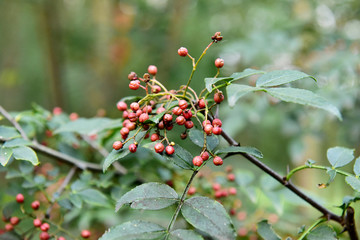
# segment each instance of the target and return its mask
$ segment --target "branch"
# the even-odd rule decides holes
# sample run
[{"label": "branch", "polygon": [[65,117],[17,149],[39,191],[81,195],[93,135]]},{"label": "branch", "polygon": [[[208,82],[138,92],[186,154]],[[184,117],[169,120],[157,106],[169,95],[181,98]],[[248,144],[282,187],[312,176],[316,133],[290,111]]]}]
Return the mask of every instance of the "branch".
[{"label": "branch", "polygon": [[350,238],[352,240],[358,240],[358,237],[356,229],[355,220],[354,218],[355,212],[353,208],[349,206],[346,211],[345,222],[345,230],[347,230]]}]

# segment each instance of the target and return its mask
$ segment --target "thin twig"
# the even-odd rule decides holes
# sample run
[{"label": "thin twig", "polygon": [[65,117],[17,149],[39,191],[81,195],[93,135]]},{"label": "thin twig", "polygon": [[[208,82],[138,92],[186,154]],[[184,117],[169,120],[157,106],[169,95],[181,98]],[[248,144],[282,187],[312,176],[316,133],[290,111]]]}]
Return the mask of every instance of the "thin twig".
[{"label": "thin twig", "polygon": [[12,123],[14,127],[18,130],[21,135],[23,139],[28,140],[29,140],[29,139],[24,131],[17,121],[0,105],[0,112],[6,119]]}]

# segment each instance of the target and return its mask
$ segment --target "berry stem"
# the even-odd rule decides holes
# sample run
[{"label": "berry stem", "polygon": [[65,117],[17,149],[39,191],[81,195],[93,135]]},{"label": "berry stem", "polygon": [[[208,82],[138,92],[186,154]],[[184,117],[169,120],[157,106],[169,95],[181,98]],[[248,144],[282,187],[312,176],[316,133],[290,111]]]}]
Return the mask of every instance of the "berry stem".
[{"label": "berry stem", "polygon": [[[312,164],[313,165],[303,165],[293,169],[288,173],[286,177],[286,181],[289,181],[292,176],[292,175],[301,170],[310,168],[319,169],[327,171],[328,169],[329,168],[325,166],[321,166]],[[338,169],[334,169],[336,173],[346,176],[355,176],[353,175]]]},{"label": "berry stem", "polygon": [[299,240],[301,240],[305,238],[310,232],[312,230],[318,225],[323,222],[327,220],[325,218],[321,218],[319,219],[313,224],[304,232],[302,234],[298,239]]}]

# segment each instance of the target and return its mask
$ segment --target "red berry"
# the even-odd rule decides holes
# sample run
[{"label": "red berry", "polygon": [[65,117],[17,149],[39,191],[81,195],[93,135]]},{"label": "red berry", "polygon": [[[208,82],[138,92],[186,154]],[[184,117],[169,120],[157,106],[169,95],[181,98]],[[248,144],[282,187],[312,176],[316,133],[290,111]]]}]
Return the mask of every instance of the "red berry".
[{"label": "red berry", "polygon": [[155,151],[155,152],[160,153],[162,153],[163,152],[165,148],[163,144],[161,143],[157,143],[157,145],[156,143],[154,147]]},{"label": "red berry", "polygon": [[24,202],[24,198],[23,194],[19,193],[18,195],[17,193],[16,200],[18,203],[23,203]]},{"label": "red berry", "polygon": [[132,112],[131,111],[128,115],[129,120],[132,122],[136,122],[137,120],[137,118],[136,113]]},{"label": "red berry", "polygon": [[165,122],[169,122],[172,121],[173,117],[171,114],[165,114],[163,118],[163,119]]},{"label": "red berry", "polygon": [[137,74],[134,72],[130,72],[132,73],[128,74],[128,78],[131,82],[131,80],[136,80],[137,78]]},{"label": "red berry", "polygon": [[123,127],[120,131],[120,134],[126,136],[124,135],[128,135],[130,131],[127,127]]},{"label": "red berry", "polygon": [[176,119],[176,123],[179,125],[184,125],[186,122],[186,120],[184,116],[178,116]]},{"label": "red berry", "polygon": [[187,133],[185,131],[184,133],[180,133],[182,134],[180,135],[181,139],[186,139],[187,137]]},{"label": "red berry", "polygon": [[174,154],[175,150],[173,146],[168,145],[165,149],[166,153],[169,155],[170,155]]},{"label": "red berry", "polygon": [[153,133],[150,138],[152,142],[159,140],[160,137],[159,136],[157,133]]},{"label": "red berry", "polygon": [[217,126],[213,127],[213,131],[212,129],[213,134],[217,135],[221,135],[222,131],[222,128],[221,128]]},{"label": "red berry", "polygon": [[57,107],[53,108],[53,114],[56,115],[60,115],[62,113],[62,109],[60,107]]},{"label": "red berry", "polygon": [[214,119],[213,119],[212,124],[215,128],[215,126],[221,127],[222,125],[222,121],[220,119],[216,118]]},{"label": "red berry", "polygon": [[80,116],[76,113],[72,113],[69,115],[69,119],[72,121],[74,121],[78,119],[79,117]]},{"label": "red berry", "polygon": [[162,113],[163,112],[167,110],[163,107],[159,107],[156,112],[158,114]]},{"label": "red berry", "polygon": [[66,238],[61,236],[57,238],[59,239],[57,240],[66,240]]},{"label": "red berry", "polygon": [[41,231],[46,232],[50,229],[50,225],[47,223],[43,223],[43,225],[42,223],[40,227]]},{"label": "red berry", "polygon": [[31,207],[35,210],[39,209],[40,205],[40,202],[36,200],[37,201],[33,201],[31,204]]},{"label": "red berry", "polygon": [[200,109],[205,108],[205,107],[207,103],[204,99],[200,99],[198,103],[198,105]]},{"label": "red berry", "polygon": [[213,190],[217,191],[221,189],[221,185],[218,183],[213,183],[212,186]]},{"label": "red berry", "polygon": [[5,230],[8,231],[12,231],[14,227],[13,226],[13,225],[9,223],[5,225]]},{"label": "red berry", "polygon": [[50,239],[50,235],[46,232],[41,232],[39,237],[40,239],[41,240],[46,240]]},{"label": "red berry", "polygon": [[212,123],[208,120],[205,121],[205,119],[202,123],[203,128],[204,127],[209,124],[210,124]]},{"label": "red berry", "polygon": [[120,111],[124,111],[127,110],[127,104],[125,102],[121,101],[119,101],[116,106],[118,107],[116,108]]},{"label": "red berry", "polygon": [[212,134],[213,126],[209,124],[207,124],[206,126],[205,124],[204,131],[207,135],[211,135]]},{"label": "red berry", "polygon": [[143,111],[139,109],[135,112],[137,118],[138,117],[143,113]]},{"label": "red berry", "polygon": [[203,160],[205,161],[209,159],[209,153],[206,151],[204,152],[200,155]]},{"label": "red berry", "polygon": [[142,113],[139,117],[139,122],[143,123],[144,122],[149,119],[149,115],[146,113]]},{"label": "red berry", "polygon": [[219,104],[220,103],[224,100],[224,96],[222,92],[221,91],[214,94],[214,101]]},{"label": "red berry", "polygon": [[154,65],[150,65],[148,68],[148,73],[150,73],[152,75],[156,75],[157,73],[157,67]]},{"label": "red berry", "polygon": [[137,102],[133,102],[130,104],[130,108],[135,112],[139,109],[140,106],[139,105]]},{"label": "red berry", "polygon": [[187,109],[183,111],[183,115],[186,119],[190,119],[192,117],[192,113],[191,110]]},{"label": "red berry", "polygon": [[126,124],[126,128],[130,129],[128,130],[130,131],[134,130],[136,128],[136,124],[134,122],[130,122]]},{"label": "red berry", "polygon": [[228,195],[228,191],[226,189],[222,189],[224,190],[221,190],[222,197],[227,197]]},{"label": "red berry", "polygon": [[230,187],[229,190],[229,195],[236,195],[237,191],[236,188],[232,187]]},{"label": "red berry", "polygon": [[215,193],[215,197],[218,198],[222,197],[222,191],[221,190],[217,190]]},{"label": "red berry", "polygon": [[178,50],[178,55],[182,57],[183,57],[187,56],[188,52],[188,50],[184,47],[180,47]]},{"label": "red berry", "polygon": [[152,111],[152,107],[148,105],[143,108],[143,112],[146,113],[150,114]]},{"label": "red berry", "polygon": [[193,162],[194,166],[201,166],[203,164],[203,160],[200,156],[196,156],[193,158]]},{"label": "red berry", "polygon": [[18,224],[20,221],[21,220],[17,217],[11,217],[10,219],[10,223],[14,226]]},{"label": "red berry", "polygon": [[164,122],[162,121],[161,120],[158,124],[158,128],[162,130],[163,129],[165,128]]},{"label": "red berry", "polygon": [[173,123],[170,122],[170,123],[165,126],[166,130],[170,131],[171,130],[173,129]]},{"label": "red berry", "polygon": [[188,195],[192,195],[196,193],[196,188],[192,186],[188,189]]},{"label": "red berry", "polygon": [[137,90],[140,86],[140,81],[138,80],[132,80],[131,82],[130,80],[129,87],[129,88],[133,90]]},{"label": "red berry", "polygon": [[124,111],[122,115],[122,118],[127,119],[128,117],[128,113],[129,115],[128,111]]},{"label": "red berry", "polygon": [[186,109],[188,106],[188,104],[186,100],[180,100],[178,104],[179,106],[182,110]]},{"label": "red berry", "polygon": [[40,227],[42,224],[41,220],[39,219],[34,219],[33,221],[33,225],[36,227]]},{"label": "red berry", "polygon": [[179,107],[177,106],[172,109],[173,114],[178,116],[182,114],[182,109]]},{"label": "red berry", "polygon": [[185,124],[185,128],[190,129],[194,126],[194,123],[191,121],[186,121]]},{"label": "red berry", "polygon": [[230,181],[234,181],[235,179],[235,175],[233,173],[229,173],[227,176],[227,179]]},{"label": "red berry", "polygon": [[82,230],[81,235],[83,238],[89,238],[91,235],[90,231],[88,230]]},{"label": "red berry", "polygon": [[115,141],[113,144],[113,149],[118,150],[122,148],[123,146],[122,142],[120,141]]},{"label": "red berry", "polygon": [[219,166],[223,164],[223,162],[222,158],[221,158],[217,156],[213,159],[213,161],[214,165]]},{"label": "red berry", "polygon": [[153,85],[151,89],[152,93],[159,93],[161,91],[161,87],[157,85],[154,85],[154,87]]},{"label": "red berry", "polygon": [[218,68],[222,68],[224,65],[224,60],[220,58],[217,58],[215,61],[215,66]]},{"label": "red berry", "polygon": [[236,214],[236,210],[233,208],[231,208],[229,212],[230,215],[234,216]]},{"label": "red berry", "polygon": [[137,145],[133,143],[134,144],[130,144],[129,147],[129,151],[133,153],[135,153],[137,150]]}]

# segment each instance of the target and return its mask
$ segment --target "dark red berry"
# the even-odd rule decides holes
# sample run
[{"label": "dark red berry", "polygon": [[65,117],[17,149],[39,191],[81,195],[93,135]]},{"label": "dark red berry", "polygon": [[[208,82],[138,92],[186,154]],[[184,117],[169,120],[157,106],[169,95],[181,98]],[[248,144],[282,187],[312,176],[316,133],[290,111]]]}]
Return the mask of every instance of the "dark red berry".
[{"label": "dark red berry", "polygon": [[40,227],[41,231],[46,232],[50,229],[50,225],[47,223],[43,223],[43,225],[42,223]]},{"label": "dark red berry", "polygon": [[198,105],[200,109],[205,108],[205,107],[207,103],[204,99],[200,99],[198,103]]},{"label": "dark red berry", "polygon": [[133,153],[135,153],[137,150],[137,145],[133,143],[134,144],[130,144],[129,147],[129,151]]},{"label": "dark red berry", "polygon": [[214,101],[219,104],[220,103],[224,100],[224,96],[222,92],[221,91],[214,94]]},{"label": "dark red berry", "polygon": [[159,136],[157,133],[153,133],[150,138],[152,142],[159,140],[160,137]]},{"label": "dark red berry", "polygon": [[177,106],[172,109],[173,114],[178,116],[182,114],[182,109],[179,107]]},{"label": "dark red berry", "polygon": [[183,57],[187,56],[188,52],[187,48],[183,47],[180,47],[178,50],[178,55],[182,57]]},{"label": "dark red berry", "polygon": [[209,153],[206,151],[204,152],[200,155],[203,160],[205,161],[209,159]]},{"label": "dark red berry", "polygon": [[224,60],[220,58],[217,58],[215,61],[215,66],[218,68],[222,68],[224,65]]},{"label": "dark red berry", "polygon": [[33,221],[33,225],[36,227],[40,227],[42,224],[41,220],[39,219],[34,219]]},{"label": "dark red berry", "polygon": [[8,231],[12,231],[14,228],[12,224],[9,223],[5,225],[5,230]]},{"label": "dark red berry", "polygon": [[139,105],[137,102],[133,102],[130,104],[130,108],[135,112],[139,109],[140,106]]},{"label": "dark red berry", "polygon": [[131,82],[130,80],[129,87],[129,88],[133,90],[137,90],[140,86],[140,81],[138,80],[132,80]]},{"label": "dark red berry", "polygon": [[165,148],[163,144],[161,143],[157,143],[157,145],[156,143],[154,147],[155,151],[155,152],[160,153],[162,153],[163,152]]},{"label": "dark red berry", "polygon": [[46,232],[41,232],[39,237],[40,239],[41,240],[46,240],[50,239],[50,235]]},{"label": "dark red berry", "polygon": [[236,214],[236,210],[233,208],[231,208],[229,212],[230,215],[234,216]]},{"label": "dark red berry", "polygon": [[115,141],[113,144],[113,149],[118,150],[122,148],[123,146],[122,142],[120,141]]},{"label": "dark red berry", "polygon": [[213,159],[213,161],[214,165],[219,166],[223,164],[223,162],[222,158],[221,158],[217,156]]},{"label": "dark red berry", "polygon": [[182,134],[180,135],[181,139],[186,139],[187,137],[187,133],[185,131],[184,133],[180,133]]},{"label": "dark red berry", "polygon": [[154,87],[153,85],[151,89],[152,93],[159,93],[161,91],[161,87],[157,85],[154,85]]},{"label": "dark red berry", "polygon": [[149,115],[146,113],[142,113],[139,117],[139,122],[143,123],[144,122],[149,119]]},{"label": "dark red berry", "polygon": [[23,194],[19,193],[18,195],[17,193],[16,200],[18,203],[23,203],[24,202],[24,198]]},{"label": "dark red berry", "polygon": [[150,73],[152,75],[156,75],[157,73],[157,67],[154,65],[150,65],[148,68],[148,73]]},{"label": "dark red berry", "polygon": [[192,117],[192,113],[191,110],[187,109],[183,111],[183,115],[186,119],[190,119]]},{"label": "dark red berry", "polygon": [[196,193],[196,188],[192,186],[188,189],[188,195],[192,195]]},{"label": "dark red berry", "polygon": [[213,126],[211,124],[207,124],[206,126],[205,124],[204,131],[207,135],[211,135],[212,134]]},{"label": "dark red berry", "polygon": [[158,124],[158,128],[161,130],[165,128],[164,122],[162,121],[161,120]]},{"label": "dark red berry", "polygon": [[91,235],[90,231],[88,230],[82,230],[81,235],[83,238],[89,238]]},{"label": "dark red berry", "polygon": [[213,127],[213,131],[212,129],[213,134],[217,135],[221,135],[222,131],[222,128],[221,128],[217,126]]},{"label": "dark red berry", "polygon": [[216,118],[214,119],[213,119],[212,124],[215,128],[215,126],[221,127],[222,125],[222,121],[220,119]]},{"label": "dark red berry", "polygon": [[165,122],[169,122],[172,121],[173,117],[171,114],[165,114],[163,118],[163,119]]},{"label": "dark red berry", "polygon": [[31,205],[32,209],[36,210],[39,209],[40,205],[40,202],[36,200],[32,202]]},{"label": "dark red berry", "polygon": [[117,104],[117,106],[118,110],[123,111],[127,110],[127,104],[125,102],[121,101],[120,100]]},{"label": "dark red berry", "polygon": [[194,166],[201,166],[203,164],[203,160],[200,156],[196,156],[193,158],[193,162]]},{"label": "dark red berry", "polygon": [[179,106],[182,110],[186,109],[188,106],[188,104],[186,100],[180,100],[178,104]]},{"label": "dark red berry", "polygon": [[186,122],[186,120],[184,116],[178,116],[176,119],[176,123],[179,125],[184,125]]},{"label": "dark red berry", "polygon": [[169,155],[170,155],[174,154],[175,150],[173,146],[168,145],[165,149],[166,153]]},{"label": "dark red berry", "polygon": [[168,130],[169,131],[173,129],[173,123],[171,122],[165,125],[166,130]]},{"label": "dark red berry", "polygon": [[190,129],[194,126],[194,123],[191,121],[186,121],[185,124],[185,128]]},{"label": "dark red berry", "polygon": [[21,220],[17,217],[11,217],[10,219],[10,223],[14,226],[18,224],[20,221]]}]

